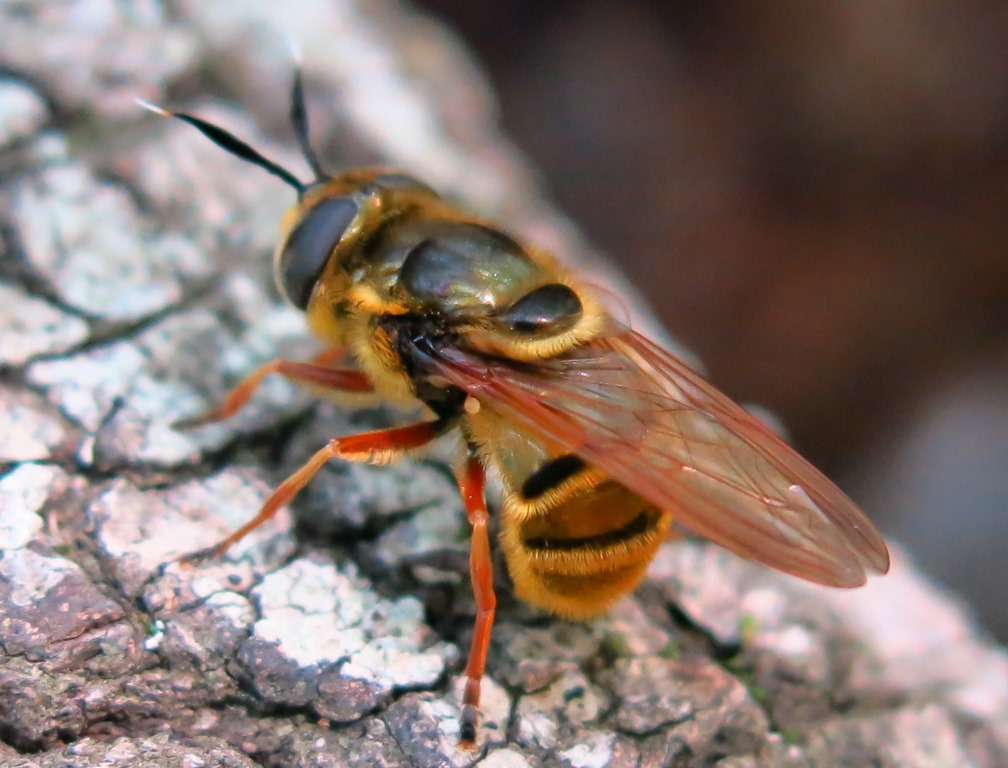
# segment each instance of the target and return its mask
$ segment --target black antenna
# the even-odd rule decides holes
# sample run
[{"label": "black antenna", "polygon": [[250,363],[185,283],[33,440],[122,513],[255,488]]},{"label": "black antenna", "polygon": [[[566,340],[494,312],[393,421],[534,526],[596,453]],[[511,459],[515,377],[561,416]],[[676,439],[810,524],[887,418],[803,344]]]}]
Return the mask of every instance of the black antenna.
[{"label": "black antenna", "polygon": [[291,93],[290,117],[294,130],[295,136],[304,157],[318,181],[327,177],[310,142],[308,118],[305,101],[301,63],[297,59]]},{"label": "black antenna", "polygon": [[174,117],[193,126],[214,143],[225,150],[241,159],[258,166],[280,179],[295,189],[300,195],[307,187],[290,172],[276,163],[270,160],[226,130],[187,113],[172,112],[138,98],[134,100],[142,107],[164,117]]}]

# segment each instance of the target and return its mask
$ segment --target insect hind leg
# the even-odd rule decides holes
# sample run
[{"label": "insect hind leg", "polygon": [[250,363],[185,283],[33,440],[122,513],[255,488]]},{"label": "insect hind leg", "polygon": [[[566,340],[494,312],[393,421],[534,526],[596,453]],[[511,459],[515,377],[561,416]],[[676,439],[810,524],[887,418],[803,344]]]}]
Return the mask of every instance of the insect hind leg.
[{"label": "insect hind leg", "polygon": [[496,600],[493,584],[493,563],[490,551],[488,527],[488,516],[485,499],[485,472],[477,457],[470,457],[458,481],[472,531],[470,543],[470,573],[477,612],[475,620],[471,647],[465,671],[466,679],[462,703],[459,746],[465,749],[474,749],[478,722],[481,681],[484,673],[490,637],[495,614]]}]

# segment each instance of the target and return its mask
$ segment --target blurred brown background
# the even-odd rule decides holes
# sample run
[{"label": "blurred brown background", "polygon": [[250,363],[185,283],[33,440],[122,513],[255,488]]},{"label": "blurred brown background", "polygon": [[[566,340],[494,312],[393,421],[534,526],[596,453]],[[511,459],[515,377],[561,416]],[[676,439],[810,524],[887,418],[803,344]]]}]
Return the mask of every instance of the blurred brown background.
[{"label": "blurred brown background", "polygon": [[419,3],[456,27],[484,62],[500,95],[503,126],[537,162],[560,205],[632,276],[675,335],[701,355],[716,383],[739,400],[769,405],[783,417],[800,449],[850,492],[892,537],[907,544],[925,569],[967,596],[989,628],[1008,640],[1008,248],[1008,5],[1002,0],[964,2],[860,0],[836,4],[642,0],[634,2],[425,0]]}]

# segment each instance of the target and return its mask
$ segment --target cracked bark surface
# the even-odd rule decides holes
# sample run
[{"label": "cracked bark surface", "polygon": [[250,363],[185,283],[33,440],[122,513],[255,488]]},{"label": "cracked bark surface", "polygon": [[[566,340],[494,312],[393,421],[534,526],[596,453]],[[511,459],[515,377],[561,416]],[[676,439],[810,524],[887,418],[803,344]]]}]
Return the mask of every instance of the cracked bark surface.
[{"label": "cracked bark surface", "polygon": [[205,4],[82,0],[66,5],[27,1],[0,7],[5,43],[0,55],[0,584],[0,765],[48,765],[657,766],[981,766],[1008,765],[1008,655],[977,635],[964,609],[925,580],[897,549],[893,573],[854,593],[830,592],[769,572],[698,542],[665,545],[642,588],[602,620],[579,625],[547,619],[502,594],[484,688],[479,749],[473,754],[456,751],[460,674],[475,612],[464,567],[466,544],[458,491],[436,459],[381,467],[329,465],[293,506],[214,563],[150,576],[161,562],[215,541],[252,515],[272,486],[329,437],[396,420],[393,412],[352,412],[317,402],[273,381],[234,419],[204,430],[178,433],[169,425],[216,402],[229,385],[264,359],[309,355],[313,347],[298,313],[282,305],[271,286],[269,260],[277,220],[289,202],[289,190],[212,146],[186,126],[154,118],[133,107],[137,95],[217,119],[285,165],[301,168],[285,123],[290,63],[285,36],[298,38],[304,54],[316,140],[332,165],[378,160],[405,168],[599,276],[594,279],[633,300],[633,295],[543,197],[529,168],[494,128],[493,97],[458,42],[430,20],[390,1]]}]

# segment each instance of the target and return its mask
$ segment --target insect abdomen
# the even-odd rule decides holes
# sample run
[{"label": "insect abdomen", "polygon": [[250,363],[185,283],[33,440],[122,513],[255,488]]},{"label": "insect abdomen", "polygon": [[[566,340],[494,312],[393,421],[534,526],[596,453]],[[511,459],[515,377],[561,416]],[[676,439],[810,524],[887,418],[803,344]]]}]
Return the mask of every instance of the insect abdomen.
[{"label": "insect abdomen", "polygon": [[[582,476],[586,482],[573,484],[563,471],[574,465],[573,457],[560,457],[540,471],[540,479],[532,484],[546,502],[537,504],[520,493],[508,500],[504,514],[509,518],[502,527],[502,543],[518,597],[552,612],[570,618],[586,618],[603,612],[617,599],[633,589],[643,576],[670,523],[670,516],[622,485],[610,479],[595,480],[587,470]],[[552,472],[558,480],[555,494],[541,488]],[[530,490],[527,482],[522,491]]]}]

